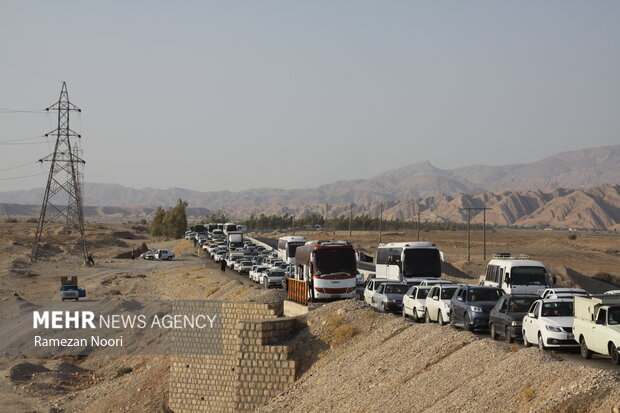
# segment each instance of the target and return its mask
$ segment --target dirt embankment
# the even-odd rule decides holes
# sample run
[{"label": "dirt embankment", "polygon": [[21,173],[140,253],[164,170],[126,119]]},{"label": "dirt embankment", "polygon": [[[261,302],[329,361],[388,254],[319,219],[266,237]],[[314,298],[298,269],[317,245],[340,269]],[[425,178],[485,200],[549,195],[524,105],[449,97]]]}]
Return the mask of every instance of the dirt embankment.
[{"label": "dirt embankment", "polygon": [[615,373],[582,366],[562,359],[562,355],[492,341],[487,336],[458,331],[446,326],[416,324],[398,317],[373,312],[362,303],[349,300],[330,304],[309,314],[307,318],[308,327],[293,340],[298,347],[296,354],[303,368],[310,366],[292,387],[258,411],[264,413],[295,412],[360,412],[379,411],[404,412],[543,412],[610,412],[612,405],[620,404],[620,377]]}]

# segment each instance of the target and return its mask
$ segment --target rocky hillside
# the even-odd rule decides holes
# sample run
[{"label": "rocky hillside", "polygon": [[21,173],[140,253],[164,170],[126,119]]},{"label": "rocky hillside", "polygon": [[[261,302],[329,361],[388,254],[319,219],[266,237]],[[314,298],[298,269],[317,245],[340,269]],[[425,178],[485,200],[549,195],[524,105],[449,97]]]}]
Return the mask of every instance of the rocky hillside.
[{"label": "rocky hillside", "polygon": [[[180,197],[195,207],[213,208],[246,207],[277,205],[306,205],[314,203],[325,203],[336,204],[353,202],[359,204],[381,201],[397,201],[420,197],[436,196],[440,194],[479,194],[491,191],[495,192],[533,190],[546,190],[559,187],[570,188],[584,188],[608,184],[620,184],[620,145],[561,153],[533,163],[502,166],[490,166],[478,165],[450,170],[438,169],[429,162],[418,163],[384,173],[373,178],[337,182],[310,189],[295,189],[289,190],[269,188],[254,189],[237,192],[222,191],[200,192],[181,188],[159,189],[152,188],[134,189],[115,184],[85,183],[85,205],[157,207],[174,205]],[[0,193],[0,202],[22,204],[40,204],[43,196],[43,189]]]},{"label": "rocky hillside", "polygon": [[[486,222],[492,225],[509,226],[571,228],[609,230],[620,230],[620,185],[603,185],[587,189],[564,189],[506,192],[500,193],[488,192],[480,194],[438,195],[425,198],[416,198],[405,201],[384,201],[383,206],[383,215],[384,219],[417,220],[416,210],[420,209],[422,221],[464,223],[467,219],[467,212],[462,208],[487,206]],[[314,202],[306,205],[273,205],[246,207],[242,206],[217,209],[191,207],[187,209],[188,217],[200,218],[220,211],[237,220],[242,220],[253,214],[282,215],[286,213],[300,217],[312,213],[325,215],[325,205]],[[101,222],[125,220],[150,219],[155,209],[150,207],[85,207],[85,214],[88,219]],[[0,204],[0,216],[29,217],[38,216],[39,205]],[[353,205],[354,215],[366,214],[375,217],[379,216],[381,206],[379,201]],[[342,215],[349,216],[350,203],[329,205],[328,216],[332,217]],[[483,215],[481,211],[472,211],[472,223],[483,223]]]}]

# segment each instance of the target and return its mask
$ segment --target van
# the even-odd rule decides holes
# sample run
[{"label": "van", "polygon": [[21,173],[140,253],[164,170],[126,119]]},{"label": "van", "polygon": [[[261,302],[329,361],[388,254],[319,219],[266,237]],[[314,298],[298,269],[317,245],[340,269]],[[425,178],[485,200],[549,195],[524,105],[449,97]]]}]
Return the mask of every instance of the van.
[{"label": "van", "polygon": [[530,260],[528,256],[524,255],[515,256],[505,253],[500,254],[496,254],[493,259],[489,261],[485,273],[481,278],[481,285],[500,288],[507,294],[537,294],[539,290],[550,288],[555,281],[554,277],[550,276],[547,269],[543,263],[534,260]]}]

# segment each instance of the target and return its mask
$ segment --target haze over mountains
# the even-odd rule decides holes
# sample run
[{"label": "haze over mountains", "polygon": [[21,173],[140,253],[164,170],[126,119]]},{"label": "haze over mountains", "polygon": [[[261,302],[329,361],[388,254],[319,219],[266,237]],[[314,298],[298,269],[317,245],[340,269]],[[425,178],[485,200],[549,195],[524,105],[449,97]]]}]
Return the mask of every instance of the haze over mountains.
[{"label": "haze over mountains", "polygon": [[[302,216],[311,213],[325,214],[325,204],[329,204],[329,216],[348,215],[350,203],[354,203],[354,213],[378,216],[381,202],[385,219],[413,220],[419,208],[423,221],[466,222],[465,207],[487,207],[487,222],[494,225],[543,226],[620,230],[620,145],[561,153],[530,164],[499,166],[472,166],[449,170],[438,169],[428,161],[387,172],[370,179],[341,181],[311,189],[256,189],[237,192],[200,192],[177,188],[163,190],[151,188],[134,189],[115,184],[85,184],[85,216],[90,217],[121,219],[132,217],[149,217],[157,206],[172,206],[180,198],[189,202],[188,216],[199,217],[221,211],[235,219],[244,219],[253,214],[287,214]],[[37,216],[44,189],[0,193],[0,215]],[[472,222],[482,222],[482,214],[474,213]]]},{"label": "haze over mountains", "polygon": [[[304,205],[316,203],[340,204],[352,202],[358,204],[389,200],[393,201],[444,194],[477,194],[490,191],[497,192],[521,190],[543,190],[555,188],[587,188],[605,184],[620,184],[620,145],[605,147],[560,153],[533,163],[502,166],[491,166],[477,165],[448,170],[436,168],[428,161],[414,164],[387,172],[369,179],[340,181],[310,189],[295,189],[289,190],[270,188],[254,189],[236,192],[223,191],[201,192],[181,188],[159,189],[152,188],[134,189],[115,184],[85,183],[84,204],[92,206],[138,206],[149,207],[174,205],[179,198],[186,200],[193,207],[215,208],[248,207],[275,205]],[[20,204],[38,204],[42,202],[43,188],[22,191],[0,192],[0,202]]]}]

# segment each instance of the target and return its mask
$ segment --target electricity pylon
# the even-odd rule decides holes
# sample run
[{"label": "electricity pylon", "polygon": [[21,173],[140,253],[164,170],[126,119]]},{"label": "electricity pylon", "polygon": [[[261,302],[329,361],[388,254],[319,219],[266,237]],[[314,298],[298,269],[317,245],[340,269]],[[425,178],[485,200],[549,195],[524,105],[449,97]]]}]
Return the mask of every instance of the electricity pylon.
[{"label": "electricity pylon", "polygon": [[88,254],[84,234],[84,216],[83,212],[81,175],[80,168],[85,162],[81,157],[78,140],[82,136],[70,129],[70,111],[82,111],[69,101],[66,82],[63,82],[59,100],[45,110],[58,112],[58,121],[57,128],[44,136],[56,136],[55,148],[53,153],[39,160],[39,162],[51,162],[47,183],[31,257],[35,261],[39,256],[39,250],[42,239],[52,224],[62,224],[64,237],[60,242],[67,243],[71,252],[76,251],[83,254],[84,262],[88,263]]}]

